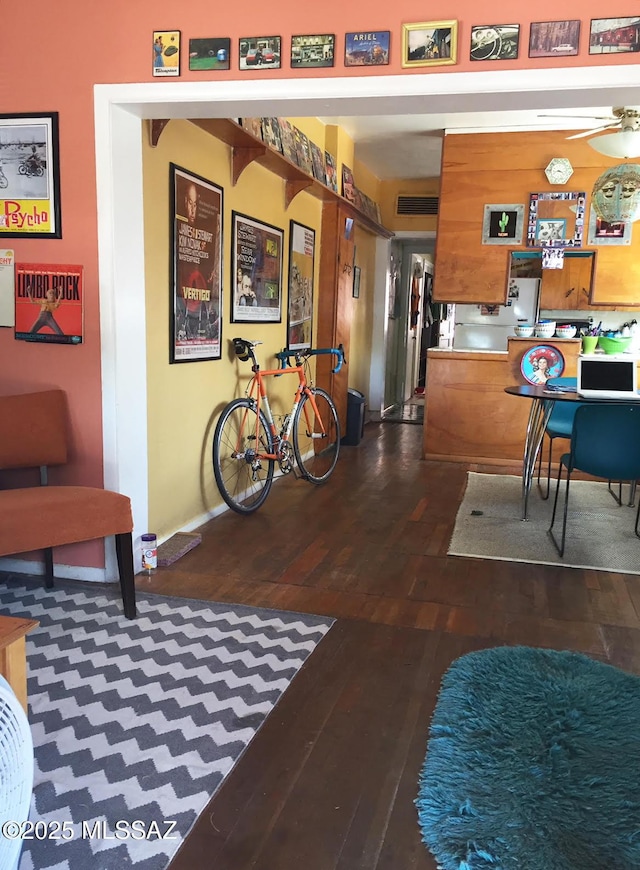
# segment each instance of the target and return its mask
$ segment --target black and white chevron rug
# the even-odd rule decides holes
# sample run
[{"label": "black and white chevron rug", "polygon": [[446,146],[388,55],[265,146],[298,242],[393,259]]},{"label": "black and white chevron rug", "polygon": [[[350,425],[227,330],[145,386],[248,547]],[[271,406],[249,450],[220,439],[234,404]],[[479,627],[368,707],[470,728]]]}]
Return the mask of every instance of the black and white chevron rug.
[{"label": "black and white chevron rug", "polygon": [[0,583],[0,613],[37,619],[41,625],[27,637],[29,716],[35,745],[35,781],[30,820],[39,822],[40,837],[25,841],[19,870],[125,870],[164,870],[196,819],[299,670],[333,623],[330,619],[301,614],[151,595],[138,595],[138,619],[124,619],[118,592],[60,583],[53,590],[13,577]]}]

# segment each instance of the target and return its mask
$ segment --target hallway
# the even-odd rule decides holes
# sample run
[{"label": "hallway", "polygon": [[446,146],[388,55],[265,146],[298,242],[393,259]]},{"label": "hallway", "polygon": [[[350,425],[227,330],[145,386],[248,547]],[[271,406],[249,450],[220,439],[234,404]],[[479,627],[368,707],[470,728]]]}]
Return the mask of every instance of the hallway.
[{"label": "hallway", "polygon": [[218,870],[356,870],[434,870],[435,864],[420,842],[413,803],[431,716],[442,674],[454,658],[474,649],[501,644],[519,644],[576,650],[640,674],[640,580],[637,576],[446,556],[447,547],[466,480],[465,467],[420,460],[422,427],[368,424],[360,446],[343,449],[336,471],[327,486],[316,488],[290,477],[278,482],[262,509],[248,518],[227,512],[201,528],[203,542],[171,567],[136,580],[140,590],[335,616],[337,621],[204,812],[171,865],[171,870],[214,867]]}]

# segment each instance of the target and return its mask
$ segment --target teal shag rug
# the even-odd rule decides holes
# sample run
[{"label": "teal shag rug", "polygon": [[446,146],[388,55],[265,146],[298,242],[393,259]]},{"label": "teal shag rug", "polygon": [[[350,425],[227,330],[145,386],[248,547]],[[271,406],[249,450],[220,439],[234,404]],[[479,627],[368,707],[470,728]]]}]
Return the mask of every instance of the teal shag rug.
[{"label": "teal shag rug", "polygon": [[445,674],[432,722],[416,805],[423,839],[443,870],[627,870],[640,867],[640,678],[576,653],[520,647],[501,647],[475,652],[458,658]]}]

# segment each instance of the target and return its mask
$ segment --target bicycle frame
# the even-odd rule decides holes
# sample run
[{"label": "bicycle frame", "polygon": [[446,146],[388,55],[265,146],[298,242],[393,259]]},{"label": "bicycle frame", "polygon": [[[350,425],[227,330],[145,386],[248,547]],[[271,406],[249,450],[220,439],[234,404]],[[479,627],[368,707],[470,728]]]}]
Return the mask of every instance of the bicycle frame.
[{"label": "bicycle frame", "polygon": [[[268,424],[273,443],[278,451],[271,453],[256,450],[256,459],[281,461],[283,457],[282,444],[290,442],[295,415],[303,395],[307,396],[321,431],[314,433],[314,426],[306,402],[303,409],[309,438],[326,438],[326,431],[313,394],[307,382],[304,362],[299,365],[267,370],[261,370],[257,362],[252,366],[253,376],[246,393],[247,397],[256,403],[256,435],[255,444],[259,445],[260,410],[263,411]],[[299,381],[294,394],[293,406],[285,417],[285,424],[278,433],[267,392],[266,378],[279,376],[284,374],[297,374]],[[243,454],[239,451],[235,458],[243,458]],[[243,430],[246,419],[246,414],[242,428]],[[242,440],[242,431],[238,437]]]}]

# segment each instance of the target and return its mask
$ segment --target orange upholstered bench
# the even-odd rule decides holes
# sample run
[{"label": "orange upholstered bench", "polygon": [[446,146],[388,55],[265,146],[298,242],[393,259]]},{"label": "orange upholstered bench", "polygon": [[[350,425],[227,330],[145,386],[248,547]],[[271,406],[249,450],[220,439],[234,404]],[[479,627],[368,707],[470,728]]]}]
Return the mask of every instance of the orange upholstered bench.
[{"label": "orange upholstered bench", "polygon": [[40,485],[0,490],[0,557],[38,550],[45,550],[45,583],[48,589],[53,586],[53,547],[115,535],[116,550],[124,612],[129,619],[136,616],[132,538],[133,526],[130,499],[125,495],[100,488],[68,485],[50,486],[47,482],[47,467],[66,463],[68,456],[67,411],[64,391],[48,390],[42,392],[11,396],[0,396],[0,469],[40,468]]}]

